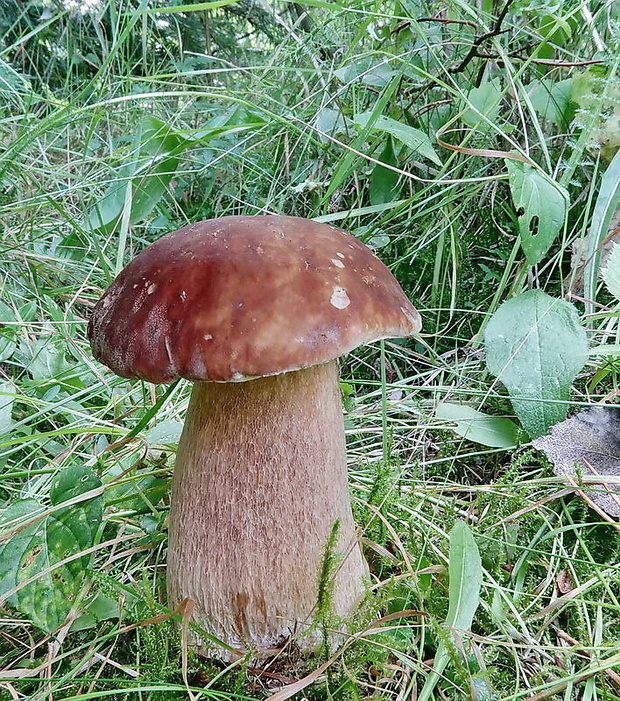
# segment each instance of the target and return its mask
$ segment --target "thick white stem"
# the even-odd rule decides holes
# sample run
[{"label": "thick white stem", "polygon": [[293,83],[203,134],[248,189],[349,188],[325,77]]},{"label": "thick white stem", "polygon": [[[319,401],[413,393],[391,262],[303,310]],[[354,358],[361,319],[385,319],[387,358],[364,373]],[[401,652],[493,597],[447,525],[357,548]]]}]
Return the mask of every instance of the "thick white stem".
[{"label": "thick white stem", "polygon": [[195,604],[194,618],[205,630],[240,651],[255,650],[258,657],[271,654],[294,634],[300,648],[316,648],[321,634],[304,635],[316,612],[321,568],[334,523],[340,524],[335,548],[342,556],[333,579],[332,610],[336,617],[350,616],[363,594],[366,568],[357,539],[348,495],[344,432],[336,361],[295,372],[239,383],[224,384],[199,382],[194,385],[185,426],[179,445],[173,483],[168,556],[168,587],[171,606],[189,597]]}]

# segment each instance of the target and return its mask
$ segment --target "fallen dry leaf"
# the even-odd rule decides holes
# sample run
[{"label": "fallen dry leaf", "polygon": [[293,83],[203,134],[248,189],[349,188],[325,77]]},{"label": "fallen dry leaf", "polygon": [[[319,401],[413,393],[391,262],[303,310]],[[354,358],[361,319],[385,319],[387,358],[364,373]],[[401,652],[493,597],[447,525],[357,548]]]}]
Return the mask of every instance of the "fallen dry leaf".
[{"label": "fallen dry leaf", "polygon": [[565,569],[561,569],[558,574],[556,582],[558,587],[559,592],[562,594],[566,594],[574,588],[572,576],[569,571]]},{"label": "fallen dry leaf", "polygon": [[593,407],[551,427],[550,434],[534,439],[533,445],[544,452],[553,464],[556,474],[575,477],[579,471],[584,475],[600,476],[602,483],[580,487],[594,504],[614,518],[620,518],[620,484],[606,484],[605,477],[620,477],[620,410],[612,407]]}]

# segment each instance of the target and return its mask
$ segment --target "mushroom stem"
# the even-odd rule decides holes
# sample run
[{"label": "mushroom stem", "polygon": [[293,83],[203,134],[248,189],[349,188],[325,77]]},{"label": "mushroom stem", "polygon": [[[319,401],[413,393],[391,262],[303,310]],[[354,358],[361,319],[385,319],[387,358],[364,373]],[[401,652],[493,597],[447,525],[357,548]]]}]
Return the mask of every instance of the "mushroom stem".
[{"label": "mushroom stem", "polygon": [[[323,636],[320,630],[303,635],[315,617],[326,550],[335,523],[339,524],[335,550],[342,556],[332,575],[331,611],[337,618],[350,616],[363,596],[367,569],[356,537],[347,484],[345,443],[337,364],[335,360],[298,371],[236,383],[195,382],[183,433],[179,444],[173,482],[168,557],[168,592],[172,607],[187,597],[194,602],[193,619],[209,633],[241,652],[253,650],[257,658],[269,656],[292,636],[301,649],[317,648]],[[228,661],[231,657],[222,649],[217,654]]]}]

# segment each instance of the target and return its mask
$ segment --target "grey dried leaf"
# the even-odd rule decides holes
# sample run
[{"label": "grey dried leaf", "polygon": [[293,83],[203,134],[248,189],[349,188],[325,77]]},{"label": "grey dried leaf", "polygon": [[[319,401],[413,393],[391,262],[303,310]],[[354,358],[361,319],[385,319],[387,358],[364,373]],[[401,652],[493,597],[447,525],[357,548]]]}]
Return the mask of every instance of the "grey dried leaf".
[{"label": "grey dried leaf", "polygon": [[[543,451],[554,465],[554,470],[557,475],[576,475],[578,471],[585,475],[600,475],[602,483],[607,476],[620,477],[620,409],[609,407],[592,407],[573,416],[551,427],[549,434],[531,441],[535,447]],[[620,484],[597,484],[590,486],[587,490],[588,497],[600,508],[614,518],[620,518]]]}]

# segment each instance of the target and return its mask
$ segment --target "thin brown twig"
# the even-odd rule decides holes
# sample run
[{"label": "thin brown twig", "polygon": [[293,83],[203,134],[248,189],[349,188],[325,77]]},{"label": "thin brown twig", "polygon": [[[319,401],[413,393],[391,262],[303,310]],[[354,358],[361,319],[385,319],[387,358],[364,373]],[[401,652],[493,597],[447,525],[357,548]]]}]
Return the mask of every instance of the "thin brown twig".
[{"label": "thin brown twig", "polygon": [[507,0],[504,6],[498,16],[491,30],[475,38],[468,52],[462,61],[456,66],[450,68],[449,72],[453,74],[462,72],[476,55],[476,53],[482,44],[487,40],[505,33],[510,30],[502,30],[501,26],[509,10],[512,0]]},{"label": "thin brown twig", "polygon": [[611,517],[602,509],[591,500],[590,498],[577,483],[572,476],[567,474],[565,477],[574,490],[588,505],[591,508],[604,520],[613,526],[616,530],[620,531],[620,524]]},{"label": "thin brown twig", "polygon": [[456,24],[470,26],[476,28],[477,24],[471,20],[461,20],[438,17],[423,17],[412,20],[407,20],[400,23],[389,33],[392,35],[398,33],[411,25],[413,21],[418,23],[423,22],[436,22],[446,24]]},{"label": "thin brown twig", "polygon": [[[556,67],[575,67],[605,63],[603,59],[595,60],[596,59],[589,60],[568,62],[553,60],[532,58],[528,56],[521,55],[524,49],[519,49],[506,55],[516,60],[520,60],[524,61],[528,60],[532,63],[539,65],[546,65]],[[505,58],[497,54],[493,54],[480,52],[476,52],[473,57],[489,60],[494,60],[500,62],[504,62]]]},{"label": "thin brown twig", "polygon": [[[581,648],[579,649],[572,649],[571,651],[589,661],[591,660],[591,655],[580,642],[561,629],[557,629],[556,632],[557,637],[575,647]],[[604,670],[613,682],[620,687],[620,675],[611,668]]]},{"label": "thin brown twig", "polygon": [[605,670],[596,670],[592,671],[587,671],[581,674],[563,680],[543,690],[528,697],[528,701],[542,701],[558,694],[565,690],[569,684],[577,684],[587,680]]},{"label": "thin brown twig", "polygon": [[[620,497],[612,488],[609,483],[607,483],[602,479],[601,484],[608,492],[611,499],[620,507]],[[593,474],[598,477],[601,477],[600,473],[583,457],[583,461],[585,465],[590,471]]]}]

